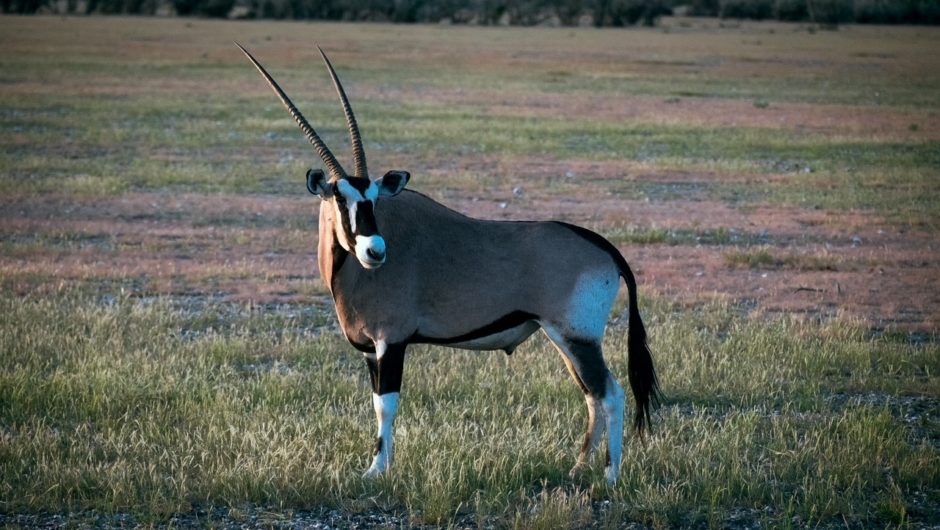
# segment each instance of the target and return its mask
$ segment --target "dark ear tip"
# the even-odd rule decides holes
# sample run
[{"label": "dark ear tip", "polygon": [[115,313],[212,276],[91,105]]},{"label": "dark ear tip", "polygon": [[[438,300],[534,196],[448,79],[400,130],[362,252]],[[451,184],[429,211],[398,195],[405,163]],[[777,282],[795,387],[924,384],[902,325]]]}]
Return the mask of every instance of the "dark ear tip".
[{"label": "dark ear tip", "polygon": [[408,171],[398,170],[392,170],[387,172],[386,176],[390,175],[399,178],[403,181],[407,183],[410,178],[410,174]]},{"label": "dark ear tip", "polygon": [[319,188],[324,179],[324,172],[320,169],[308,169],[306,176],[306,187],[311,194],[318,195],[320,194]]}]

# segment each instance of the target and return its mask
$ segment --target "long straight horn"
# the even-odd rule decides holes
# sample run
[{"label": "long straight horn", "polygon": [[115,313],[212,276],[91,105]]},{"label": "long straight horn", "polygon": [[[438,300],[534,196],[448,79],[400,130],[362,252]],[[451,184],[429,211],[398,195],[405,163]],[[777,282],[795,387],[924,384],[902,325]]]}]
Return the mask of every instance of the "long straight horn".
[{"label": "long straight horn", "polygon": [[275,81],[255,58],[243,47],[239,43],[235,43],[254,65],[275,92],[290,114],[300,127],[321,158],[333,178],[342,178],[346,176],[345,172],[334,156],[326,145],[292,102]]},{"label": "long straight horn", "polygon": [[335,88],[340,98],[349,130],[356,169],[357,176],[365,178],[369,177],[367,170],[366,159],[357,123],[354,115],[344,90],[331,63],[326,55],[318,45],[317,47],[327,66]]}]

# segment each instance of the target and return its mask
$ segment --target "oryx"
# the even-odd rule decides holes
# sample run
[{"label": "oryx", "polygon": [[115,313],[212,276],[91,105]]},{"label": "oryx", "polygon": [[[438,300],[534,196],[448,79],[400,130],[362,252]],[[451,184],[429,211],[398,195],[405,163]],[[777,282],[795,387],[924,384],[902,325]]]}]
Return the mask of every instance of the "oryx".
[{"label": "oryx", "polygon": [[350,176],[276,82],[247,50],[238,45],[272,88],[320,156],[328,172],[311,168],[306,175],[308,191],[320,197],[318,261],[321,277],[333,296],[340,326],[349,342],[366,356],[378,429],[373,461],[364,475],[373,476],[388,470],[392,459],[392,425],[398,408],[404,357],[408,344],[427,343],[476,350],[504,350],[507,354],[540,328],[559,350],[572,377],[585,394],[588,411],[587,433],[572,474],[588,463],[606,428],[608,435],[606,479],[612,484],[618,476],[623,438],[624,391],[606,367],[601,346],[609,314],[623,277],[629,293],[628,368],[630,385],[637,405],[633,425],[641,436],[649,420],[651,402],[658,400],[657,380],[638,307],[636,281],[627,262],[610,242],[590,230],[560,222],[505,222],[473,219],[456,212],[419,193],[404,189],[411,175],[404,171],[389,171],[382,177],[371,181],[357,124],[342,86],[327,56],[320,50],[345,113],[354,154],[355,174]]}]

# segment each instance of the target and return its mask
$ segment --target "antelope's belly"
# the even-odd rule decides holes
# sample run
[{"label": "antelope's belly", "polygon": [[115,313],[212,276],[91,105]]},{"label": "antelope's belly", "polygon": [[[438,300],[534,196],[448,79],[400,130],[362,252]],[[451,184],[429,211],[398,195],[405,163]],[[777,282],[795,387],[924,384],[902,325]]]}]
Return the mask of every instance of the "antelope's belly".
[{"label": "antelope's belly", "polygon": [[509,354],[520,344],[524,341],[532,334],[539,329],[539,324],[533,321],[527,321],[519,325],[487,335],[457,342],[447,342],[446,345],[457,348],[472,350],[504,350]]}]

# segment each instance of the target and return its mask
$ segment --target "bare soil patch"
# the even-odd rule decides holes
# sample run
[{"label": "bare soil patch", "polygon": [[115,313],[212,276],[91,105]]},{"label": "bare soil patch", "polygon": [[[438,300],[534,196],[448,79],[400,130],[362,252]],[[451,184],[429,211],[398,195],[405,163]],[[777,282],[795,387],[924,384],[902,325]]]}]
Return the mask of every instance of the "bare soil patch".
[{"label": "bare soil patch", "polygon": [[[609,235],[624,227],[689,232],[693,238],[643,244],[617,243],[637,273],[643,291],[694,304],[718,297],[741,303],[761,313],[798,312],[813,317],[845,316],[864,320],[874,327],[934,333],[940,323],[940,254],[931,235],[886,224],[868,212],[814,210],[771,205],[735,205],[713,200],[631,200],[609,195],[590,197],[590,183],[581,182],[572,195],[542,190],[522,179],[518,185],[505,185],[469,192],[443,190],[435,195],[447,205],[474,217],[498,219],[557,219],[577,223]],[[4,246],[0,266],[6,285],[19,293],[77,283],[125,284],[146,294],[207,295],[229,300],[262,303],[329,303],[316,269],[316,198],[310,197],[136,193],[116,198],[80,201],[50,196],[4,205],[0,211],[0,233]],[[731,253],[763,252],[787,259],[789,265],[759,264],[750,267],[728,262]],[[585,172],[598,180],[620,169],[591,163]],[[688,180],[689,174],[658,173],[635,176],[639,179]],[[726,233],[727,242],[696,241],[694,233]],[[532,173],[562,170],[523,164]],[[420,176],[413,185],[420,191]]]}]

